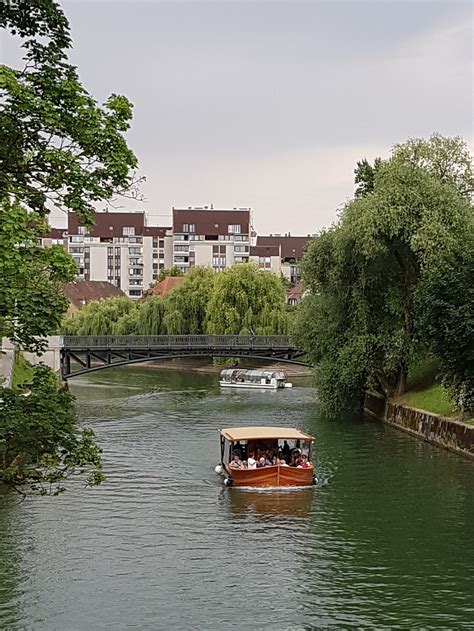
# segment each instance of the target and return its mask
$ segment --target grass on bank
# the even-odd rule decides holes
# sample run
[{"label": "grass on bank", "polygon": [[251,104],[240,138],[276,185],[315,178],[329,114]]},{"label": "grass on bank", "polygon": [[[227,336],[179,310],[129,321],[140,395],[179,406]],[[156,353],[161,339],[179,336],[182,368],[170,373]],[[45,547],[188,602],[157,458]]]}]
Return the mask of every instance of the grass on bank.
[{"label": "grass on bank", "polygon": [[27,383],[31,382],[33,378],[34,372],[32,365],[25,359],[21,353],[16,353],[15,358],[15,363],[13,372],[12,383],[12,388],[17,387]]},{"label": "grass on bank", "polygon": [[407,392],[403,395],[396,398],[396,402],[433,413],[448,417],[455,417],[460,415],[449,398],[447,393],[442,387],[439,381],[440,361],[434,357],[426,357],[414,364],[410,369],[407,382]]}]

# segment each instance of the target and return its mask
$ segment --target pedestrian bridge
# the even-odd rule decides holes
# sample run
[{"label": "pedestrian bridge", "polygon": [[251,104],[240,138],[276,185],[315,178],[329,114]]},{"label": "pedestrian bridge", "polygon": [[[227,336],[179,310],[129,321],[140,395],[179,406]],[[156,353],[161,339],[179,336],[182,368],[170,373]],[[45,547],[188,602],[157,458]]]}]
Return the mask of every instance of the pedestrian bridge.
[{"label": "pedestrian bridge", "polygon": [[308,366],[303,352],[299,349],[291,336],[275,335],[182,335],[178,336],[157,335],[153,336],[63,336],[60,354],[61,374],[64,379],[111,367],[147,361],[195,357],[220,357],[251,358],[269,361],[276,361]]}]

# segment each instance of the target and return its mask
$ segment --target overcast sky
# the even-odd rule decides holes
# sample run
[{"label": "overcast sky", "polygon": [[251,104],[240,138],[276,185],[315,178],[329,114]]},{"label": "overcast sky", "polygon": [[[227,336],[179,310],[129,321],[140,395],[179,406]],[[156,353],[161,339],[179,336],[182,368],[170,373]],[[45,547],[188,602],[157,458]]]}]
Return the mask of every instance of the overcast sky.
[{"label": "overcast sky", "polygon": [[208,205],[216,207],[252,206],[255,228],[261,233],[291,231],[292,235],[312,233],[335,220],[338,207],[353,193],[353,169],[357,159],[388,155],[391,145],[413,136],[426,136],[435,131],[472,140],[472,6],[470,2],[392,1],[242,1],[190,2],[83,0],[61,1],[71,24],[74,47],[70,59],[78,65],[82,82],[101,101],[111,92],[124,93],[134,104],[134,121],[128,140],[138,156],[142,173],[148,178],[143,188],[150,223],[166,223],[171,206]]}]

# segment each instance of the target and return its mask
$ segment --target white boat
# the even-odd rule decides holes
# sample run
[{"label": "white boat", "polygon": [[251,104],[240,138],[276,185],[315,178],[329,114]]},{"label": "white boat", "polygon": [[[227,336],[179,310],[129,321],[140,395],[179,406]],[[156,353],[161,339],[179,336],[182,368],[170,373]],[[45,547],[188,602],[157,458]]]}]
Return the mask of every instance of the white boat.
[{"label": "white boat", "polygon": [[235,368],[233,369],[225,369],[221,371],[219,383],[221,387],[232,388],[267,389],[275,390],[285,388],[291,388],[292,384],[287,382],[285,373],[280,371],[262,370],[255,370]]}]

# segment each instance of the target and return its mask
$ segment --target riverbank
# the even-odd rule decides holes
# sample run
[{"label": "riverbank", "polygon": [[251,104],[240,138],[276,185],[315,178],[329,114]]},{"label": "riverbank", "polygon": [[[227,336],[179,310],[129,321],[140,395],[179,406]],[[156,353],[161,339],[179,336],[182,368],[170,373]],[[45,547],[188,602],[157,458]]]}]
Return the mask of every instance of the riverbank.
[{"label": "riverbank", "polygon": [[446,417],[399,403],[393,400],[388,400],[379,393],[371,391],[366,393],[364,404],[364,414],[370,418],[382,421],[399,429],[430,443],[444,448],[474,460],[474,427],[455,418]]}]

